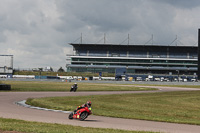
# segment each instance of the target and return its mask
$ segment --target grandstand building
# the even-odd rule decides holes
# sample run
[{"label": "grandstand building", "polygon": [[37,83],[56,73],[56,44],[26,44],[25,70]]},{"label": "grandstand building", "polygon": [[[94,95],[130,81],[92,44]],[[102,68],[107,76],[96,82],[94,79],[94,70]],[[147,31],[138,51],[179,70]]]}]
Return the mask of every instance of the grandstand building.
[{"label": "grandstand building", "polygon": [[80,72],[92,72],[96,73],[101,72],[115,73],[117,68],[126,68],[126,73],[137,74],[144,74],[167,75],[178,75],[176,74],[185,75],[196,75],[197,71],[198,63],[198,46],[176,46],[154,45],[129,45],[107,44],[82,44],[70,43],[73,47],[74,54],[69,56],[71,61],[66,65],[67,71]]}]

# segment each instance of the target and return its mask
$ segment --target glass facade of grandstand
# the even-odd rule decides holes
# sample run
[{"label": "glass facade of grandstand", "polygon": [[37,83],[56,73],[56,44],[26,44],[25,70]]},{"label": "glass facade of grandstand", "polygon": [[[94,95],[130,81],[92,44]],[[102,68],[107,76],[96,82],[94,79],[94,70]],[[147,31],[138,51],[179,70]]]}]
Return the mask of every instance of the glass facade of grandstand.
[{"label": "glass facade of grandstand", "polygon": [[195,75],[197,72],[198,57],[197,53],[198,47],[196,46],[179,46],[145,45],[128,45],[106,44],[69,44],[73,46],[74,55],[70,55],[71,64],[67,64],[67,71],[82,72],[92,72],[96,73],[101,72],[115,73],[116,68],[126,68],[127,73],[138,74],[176,74],[178,73],[188,75]]}]

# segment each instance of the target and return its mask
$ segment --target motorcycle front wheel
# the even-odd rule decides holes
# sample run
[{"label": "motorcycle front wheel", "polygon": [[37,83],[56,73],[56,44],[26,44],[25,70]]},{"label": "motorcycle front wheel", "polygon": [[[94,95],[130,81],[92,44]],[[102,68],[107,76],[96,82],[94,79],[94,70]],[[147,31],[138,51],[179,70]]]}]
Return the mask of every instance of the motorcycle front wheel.
[{"label": "motorcycle front wheel", "polygon": [[73,113],[70,113],[68,117],[69,119],[73,119]]},{"label": "motorcycle front wheel", "polygon": [[81,112],[80,119],[81,121],[85,120],[88,116],[88,113],[87,112],[83,112],[82,114]]}]

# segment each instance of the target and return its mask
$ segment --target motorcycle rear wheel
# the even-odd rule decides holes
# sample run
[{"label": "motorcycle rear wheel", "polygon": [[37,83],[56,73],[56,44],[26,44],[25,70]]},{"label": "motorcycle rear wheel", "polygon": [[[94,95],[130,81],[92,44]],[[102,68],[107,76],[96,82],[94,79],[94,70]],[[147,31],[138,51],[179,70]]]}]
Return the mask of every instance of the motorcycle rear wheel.
[{"label": "motorcycle rear wheel", "polygon": [[88,112],[83,112],[82,114],[81,112],[80,119],[81,121],[85,120],[88,116]]}]

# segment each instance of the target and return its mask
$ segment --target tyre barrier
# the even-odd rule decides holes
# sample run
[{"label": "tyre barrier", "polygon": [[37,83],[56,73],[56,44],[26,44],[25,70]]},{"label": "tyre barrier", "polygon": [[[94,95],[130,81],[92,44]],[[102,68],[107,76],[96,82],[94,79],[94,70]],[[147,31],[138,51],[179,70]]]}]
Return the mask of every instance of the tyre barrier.
[{"label": "tyre barrier", "polygon": [[11,85],[5,84],[0,84],[0,90],[11,90]]}]

